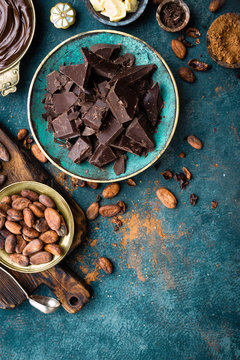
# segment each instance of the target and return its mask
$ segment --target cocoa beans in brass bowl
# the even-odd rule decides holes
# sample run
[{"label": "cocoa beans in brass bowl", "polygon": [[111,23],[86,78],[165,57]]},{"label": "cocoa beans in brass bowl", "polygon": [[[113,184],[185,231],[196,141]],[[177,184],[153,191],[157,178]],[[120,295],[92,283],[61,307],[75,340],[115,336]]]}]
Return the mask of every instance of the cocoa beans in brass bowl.
[{"label": "cocoa beans in brass bowl", "polygon": [[34,273],[44,271],[54,266],[62,260],[68,252],[72,243],[74,232],[74,221],[72,213],[65,199],[56,191],[50,187],[41,183],[29,181],[24,181],[9,185],[0,191],[0,263],[13,270],[25,273]]}]

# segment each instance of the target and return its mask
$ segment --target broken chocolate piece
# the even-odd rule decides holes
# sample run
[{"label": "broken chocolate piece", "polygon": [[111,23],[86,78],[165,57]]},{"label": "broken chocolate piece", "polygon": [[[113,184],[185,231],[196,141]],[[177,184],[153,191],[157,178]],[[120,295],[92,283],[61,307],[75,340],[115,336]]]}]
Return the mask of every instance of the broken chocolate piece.
[{"label": "broken chocolate piece", "polygon": [[81,64],[65,66],[60,67],[60,72],[67,76],[75,83],[80,87],[83,89],[86,89],[88,84],[89,79],[91,72],[91,68],[88,63],[89,62],[84,62],[86,63]]},{"label": "broken chocolate piece", "polygon": [[122,135],[122,136],[114,141],[111,145],[113,147],[119,149],[117,150],[121,150],[129,152],[135,155],[141,156],[143,148],[137,143],[131,139],[124,135]]},{"label": "broken chocolate piece", "polygon": [[82,136],[90,136],[94,134],[95,134],[95,130],[91,128],[86,126],[83,131],[82,134]]},{"label": "broken chocolate piece", "polygon": [[154,127],[157,123],[158,117],[163,106],[163,101],[160,94],[159,89],[158,83],[155,83],[151,89],[147,92],[143,100],[144,108],[148,117],[148,118]]},{"label": "broken chocolate piece", "polygon": [[115,118],[119,120],[122,124],[128,122],[133,119],[134,116],[137,108],[138,102],[138,98],[135,92],[130,88],[126,86],[125,86],[123,82],[117,82],[111,89],[108,94],[107,98],[107,102],[109,105],[111,111]]},{"label": "broken chocolate piece", "polygon": [[65,85],[67,83],[67,79],[66,77],[61,75],[58,71],[57,72],[56,70],[51,73],[47,75],[46,79],[47,81],[47,90],[52,94],[56,92],[57,90],[61,90]]},{"label": "broken chocolate piece", "polygon": [[153,137],[151,133],[150,133],[148,120],[144,114],[139,115],[141,116],[135,118],[128,127],[125,134],[130,138],[136,142],[143,147],[145,147],[148,151],[152,151],[154,149],[155,145]]},{"label": "broken chocolate piece", "polygon": [[65,93],[61,93],[53,94],[53,100],[55,111],[57,115],[61,114],[67,110],[76,102],[77,98],[77,96],[72,92],[63,92]]},{"label": "broken chocolate piece", "polygon": [[130,85],[132,85],[138,81],[143,80],[149,77],[157,68],[158,67],[154,64],[150,64],[148,65],[144,65],[134,66],[126,68],[124,68],[114,76],[112,78],[110,81],[110,85],[112,85],[118,80],[119,80],[123,79],[125,84]]},{"label": "broken chocolate piece", "polygon": [[108,112],[109,108],[107,104],[103,101],[99,99],[98,99],[94,105],[89,109],[87,113],[86,112],[82,118],[82,119],[86,125],[90,127],[95,130],[97,130],[101,127],[102,123]]},{"label": "broken chocolate piece", "polygon": [[54,130],[54,135],[56,138],[63,139],[73,138],[74,137],[79,136],[79,131],[78,131],[76,126],[75,121],[69,121],[67,112],[64,112],[64,113],[60,115],[52,121],[52,125]]},{"label": "broken chocolate piece", "polygon": [[83,139],[80,136],[72,147],[68,154],[68,158],[72,160],[74,163],[78,164],[87,158],[92,155],[92,150],[90,142],[87,138]]},{"label": "broken chocolate piece", "polygon": [[117,58],[114,62],[116,64],[118,64],[124,67],[129,67],[133,66],[135,62],[135,58],[133,54],[128,53],[126,54],[125,54]]},{"label": "broken chocolate piece", "polygon": [[125,173],[126,167],[126,159],[127,159],[126,155],[123,155],[121,156],[117,159],[115,161],[113,167],[113,169],[116,175],[118,176],[123,173]]},{"label": "broken chocolate piece", "polygon": [[110,115],[105,121],[103,128],[96,134],[99,141],[99,143],[107,145],[111,144],[119,135],[123,130],[123,127],[119,121],[112,116]]},{"label": "broken chocolate piece", "polygon": [[97,88],[102,97],[106,98],[104,97],[106,97],[108,93],[110,88],[109,89],[108,83],[107,81],[103,81],[103,82],[97,84]]},{"label": "broken chocolate piece", "polygon": [[100,144],[96,149],[89,161],[92,164],[97,167],[101,168],[107,164],[115,160],[116,158],[116,156],[110,147],[102,144]]},{"label": "broken chocolate piece", "polygon": [[90,45],[90,50],[97,55],[103,58],[104,59],[109,60],[117,57],[119,53],[121,50],[121,44],[116,45],[112,44],[95,44],[91,46]]}]

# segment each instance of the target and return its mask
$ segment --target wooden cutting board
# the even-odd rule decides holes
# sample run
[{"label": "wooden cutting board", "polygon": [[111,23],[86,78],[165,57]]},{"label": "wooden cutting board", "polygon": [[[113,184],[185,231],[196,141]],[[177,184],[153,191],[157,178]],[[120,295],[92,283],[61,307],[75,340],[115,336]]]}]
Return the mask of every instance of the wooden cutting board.
[{"label": "wooden cutting board", "polygon": [[[82,241],[86,235],[86,219],[82,210],[74,200],[65,190],[62,186],[58,184],[33,156],[29,151],[22,146],[7,133],[0,123],[0,142],[4,144],[8,150],[11,156],[11,160],[3,165],[3,169],[2,173],[7,175],[8,179],[4,186],[20,181],[25,181],[30,180],[44,183],[52,187],[60,193],[67,201],[72,210],[75,222],[75,233],[72,246],[70,251],[74,250]],[[10,271],[23,287],[29,294],[36,290],[39,285],[46,284],[61,302],[64,309],[70,313],[76,313],[88,302],[91,296],[91,290],[87,284],[78,276],[74,274],[62,264],[40,273],[34,274],[25,274],[13,271]],[[9,309],[13,308],[23,302],[26,298],[19,296],[17,301],[13,303],[0,292],[0,308]]]}]

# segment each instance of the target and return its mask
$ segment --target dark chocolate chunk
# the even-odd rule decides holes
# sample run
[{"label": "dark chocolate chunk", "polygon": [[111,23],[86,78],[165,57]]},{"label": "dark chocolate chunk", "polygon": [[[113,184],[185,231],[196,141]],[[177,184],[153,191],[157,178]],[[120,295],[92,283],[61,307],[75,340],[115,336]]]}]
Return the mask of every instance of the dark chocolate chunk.
[{"label": "dark chocolate chunk", "polygon": [[94,134],[95,134],[95,130],[91,128],[86,126],[83,131],[82,134],[82,136],[90,136]]},{"label": "dark chocolate chunk", "polygon": [[108,93],[110,88],[107,81],[103,81],[103,82],[97,84],[97,88],[102,97],[106,98],[104,97],[106,97]]},{"label": "dark chocolate chunk", "polygon": [[158,83],[155,83],[153,86],[146,94],[143,101],[144,107],[145,110],[149,120],[152,124],[154,127],[157,123],[158,117],[163,106],[163,101],[160,94],[159,89]]},{"label": "dark chocolate chunk", "polygon": [[155,145],[153,137],[149,129],[149,124],[148,120],[144,114],[139,115],[141,116],[135,118],[128,127],[125,134],[140,145],[150,151],[154,149]]},{"label": "dark chocolate chunk", "polygon": [[73,162],[78,164],[90,156],[91,156],[92,152],[92,150],[90,142],[87,138],[83,139],[84,138],[79,137],[76,142],[72,147],[68,154],[69,160],[70,158]]},{"label": "dark chocolate chunk", "polygon": [[85,60],[91,65],[95,73],[105,78],[111,79],[115,74],[119,68],[119,65],[113,63],[98,56],[91,51],[87,50],[89,49],[85,47],[80,49],[83,55]]},{"label": "dark chocolate chunk", "polygon": [[126,159],[127,159],[126,155],[123,155],[121,156],[117,159],[115,161],[113,167],[113,169],[116,175],[118,176],[123,173],[125,173],[126,167]]},{"label": "dark chocolate chunk", "polygon": [[133,66],[135,62],[135,58],[133,54],[128,53],[126,54],[125,54],[117,58],[114,62],[116,64],[118,64],[124,67],[129,67]]},{"label": "dark chocolate chunk", "polygon": [[157,68],[158,67],[154,64],[148,64],[150,65],[145,65],[135,66],[124,68],[114,76],[112,78],[110,81],[110,85],[112,85],[118,80],[119,80],[123,79],[125,84],[131,85],[138,81],[148,78]]},{"label": "dark chocolate chunk", "polygon": [[107,98],[107,102],[109,105],[111,111],[115,118],[116,118],[122,123],[128,122],[133,119],[134,116],[137,108],[138,102],[138,98],[135,92],[130,88],[123,84],[123,82],[117,82],[111,89],[108,94]]},{"label": "dark chocolate chunk", "polygon": [[123,127],[121,123],[111,115],[105,120],[105,121],[102,129],[96,134],[99,141],[99,143],[103,144],[108,145],[114,141],[119,135],[123,130]]},{"label": "dark chocolate chunk", "polygon": [[46,78],[47,82],[47,87],[48,91],[52,94],[56,92],[57,90],[61,90],[64,87],[68,80],[65,76],[63,76],[56,70],[49,74],[48,74]]},{"label": "dark chocolate chunk", "polygon": [[97,130],[101,127],[102,123],[108,112],[109,108],[107,104],[103,101],[99,99],[98,99],[94,105],[89,109],[87,113],[86,112],[82,118],[82,119],[86,125],[90,127],[95,130]]},{"label": "dark chocolate chunk", "polygon": [[62,139],[73,138],[71,137],[79,136],[79,131],[78,133],[76,125],[74,121],[69,121],[68,116],[66,111],[65,113],[64,113],[60,115],[52,121],[52,125],[54,130],[55,136],[56,137]]},{"label": "dark chocolate chunk", "polygon": [[65,92],[63,93],[58,93],[53,95],[53,101],[55,109],[55,111],[57,115],[61,114],[67,110],[76,102],[77,98],[77,96],[72,92]]},{"label": "dark chocolate chunk", "polygon": [[91,72],[91,68],[88,63],[89,62],[84,62],[86,63],[81,64],[65,66],[60,67],[60,72],[67,76],[75,83],[80,87],[83,89],[85,89],[87,87],[89,79]]},{"label": "dark chocolate chunk", "polygon": [[90,50],[97,55],[107,60],[109,60],[117,57],[121,50],[121,44],[116,45],[112,44],[95,44],[91,46],[90,45]]},{"label": "dark chocolate chunk", "polygon": [[96,149],[89,161],[92,164],[97,167],[101,168],[107,164],[115,160],[116,158],[116,156],[110,147],[102,144],[100,144]]},{"label": "dark chocolate chunk", "polygon": [[81,104],[81,107],[80,112],[83,116],[93,105],[93,102],[88,102],[90,101],[86,102],[85,102]]},{"label": "dark chocolate chunk", "polygon": [[124,135],[122,135],[122,136],[114,141],[111,145],[111,146],[120,150],[126,151],[132,153],[136,155],[141,156],[142,150],[143,150],[141,146],[137,143],[131,139]]}]

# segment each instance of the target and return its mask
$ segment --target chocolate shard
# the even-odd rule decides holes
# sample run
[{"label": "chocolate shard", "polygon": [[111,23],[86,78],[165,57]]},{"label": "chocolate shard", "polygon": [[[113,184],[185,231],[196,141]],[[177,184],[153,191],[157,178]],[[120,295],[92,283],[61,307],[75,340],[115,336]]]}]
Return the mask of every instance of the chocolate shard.
[{"label": "chocolate shard", "polygon": [[56,118],[53,120],[51,124],[54,130],[54,135],[56,138],[63,139],[73,138],[74,137],[79,136],[79,131],[78,131],[76,126],[75,121],[69,121],[67,112],[64,112],[64,113],[60,115]]},{"label": "chocolate shard", "polygon": [[113,63],[98,56],[91,51],[89,51],[87,47],[81,48],[81,50],[85,60],[86,61],[90,64],[93,69],[95,73],[105,78],[111,79],[115,74],[119,68],[119,65]]},{"label": "chocolate shard", "polygon": [[99,92],[101,96],[105,98],[107,95],[110,89],[110,88],[107,81],[103,81],[103,82],[97,84],[97,89]]},{"label": "chocolate shard", "polygon": [[87,127],[88,126],[95,130],[97,130],[101,127],[102,123],[102,122],[107,115],[109,108],[105,101],[98,99],[94,105],[87,111],[82,118],[82,119]]},{"label": "chocolate shard", "polygon": [[128,53],[120,56],[115,60],[114,61],[115,64],[118,64],[124,67],[130,67],[134,65],[135,63],[135,58],[133,54]]},{"label": "chocolate shard", "polygon": [[92,135],[95,134],[95,130],[91,128],[86,126],[83,131],[82,134],[82,136],[87,136],[87,137]]},{"label": "chocolate shard", "polygon": [[158,68],[155,64],[148,64],[150,65],[145,65],[135,66],[124,68],[114,76],[112,77],[110,81],[110,85],[112,85],[118,80],[119,80],[123,79],[125,84],[132,85],[138,81],[143,80],[151,76],[153,72]]},{"label": "chocolate shard", "polygon": [[103,127],[96,135],[99,141],[99,143],[103,144],[108,145],[114,141],[119,135],[123,130],[123,127],[121,123],[111,115],[105,120]]},{"label": "chocolate shard", "polygon": [[90,50],[97,55],[103,58],[104,59],[109,60],[117,57],[121,50],[121,44],[113,45],[115,44],[95,44],[91,46],[90,45]]},{"label": "chocolate shard", "polygon": [[124,123],[128,122],[133,119],[134,116],[137,108],[138,102],[138,98],[136,94],[132,89],[127,86],[122,82],[116,82],[116,83],[110,90],[107,97],[107,102],[109,105],[111,111],[115,118],[116,118],[120,121],[118,122]]},{"label": "chocolate shard", "polygon": [[99,144],[89,161],[91,164],[97,167],[101,168],[116,159],[116,156],[110,147],[102,144]]},{"label": "chocolate shard", "polygon": [[157,123],[158,117],[163,106],[163,101],[159,91],[159,88],[158,83],[155,83],[151,89],[149,89],[144,98],[143,102],[145,111],[149,120],[152,124],[154,127]]},{"label": "chocolate shard", "polygon": [[144,80],[136,82],[133,86],[133,88],[134,90],[141,99],[141,101],[143,97],[144,98],[148,90],[151,88],[152,84],[151,85],[149,79],[144,79]]},{"label": "chocolate shard", "polygon": [[83,115],[92,107],[94,103],[89,101],[81,103],[80,102],[81,110],[80,108],[80,113]]},{"label": "chocolate shard", "polygon": [[122,155],[117,159],[115,161],[113,167],[113,169],[116,175],[119,176],[120,174],[125,173],[126,169],[126,162],[127,158],[126,155]]},{"label": "chocolate shard", "polygon": [[124,135],[122,135],[111,144],[111,146],[119,150],[126,151],[131,153],[135,155],[141,156],[143,150],[142,146],[141,146],[133,140],[128,137]]},{"label": "chocolate shard", "polygon": [[46,78],[47,82],[47,90],[52,94],[59,90],[61,90],[66,84],[68,80],[65,76],[62,75],[57,71],[56,70],[49,74],[48,74]]},{"label": "chocolate shard", "polygon": [[91,68],[87,62],[84,63],[75,65],[64,66],[60,67],[60,72],[67,76],[75,83],[80,87],[83,89],[86,89],[88,84],[91,72]]},{"label": "chocolate shard", "polygon": [[67,110],[76,102],[77,98],[77,96],[72,92],[63,92],[65,93],[53,94],[53,102],[56,114],[58,115],[61,114]]},{"label": "chocolate shard", "polygon": [[126,130],[126,136],[130,138],[149,151],[153,150],[155,146],[154,140],[152,134],[150,133],[149,124],[147,117],[143,114],[139,115],[141,116],[135,118],[131,123]]},{"label": "chocolate shard", "polygon": [[74,163],[78,164],[80,163],[87,158],[92,155],[92,149],[91,144],[88,138],[84,138],[79,137],[76,142],[72,147],[68,154],[68,158],[74,162]]}]

